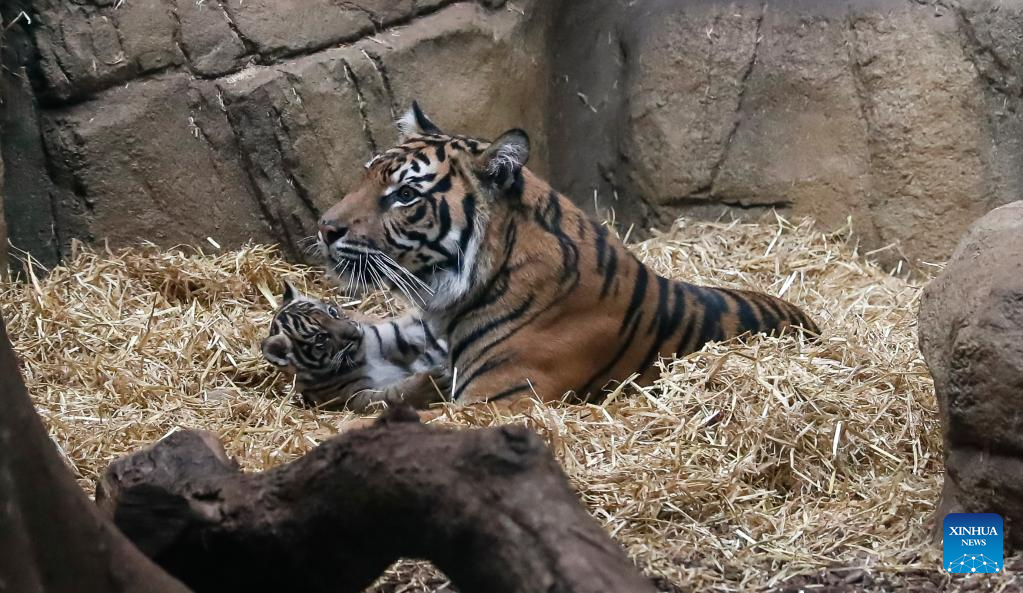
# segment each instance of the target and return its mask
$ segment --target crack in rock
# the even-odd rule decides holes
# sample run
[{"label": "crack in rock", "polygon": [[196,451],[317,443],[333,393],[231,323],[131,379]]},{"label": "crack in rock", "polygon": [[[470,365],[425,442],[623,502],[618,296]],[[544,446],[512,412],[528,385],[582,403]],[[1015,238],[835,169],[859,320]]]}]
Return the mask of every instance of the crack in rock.
[{"label": "crack in rock", "polygon": [[355,91],[357,99],[357,105],[360,115],[367,145],[371,153],[375,155],[379,152],[378,146],[372,131],[367,111],[367,104],[357,77],[351,66],[347,60],[342,60],[342,62],[347,79],[352,85]]},{"label": "crack in rock", "polygon": [[762,27],[767,7],[767,0],[763,0],[760,12],[755,23],[753,50],[749,61],[739,80],[739,91],[737,96],[735,114],[731,127],[726,137],[719,156],[711,170],[709,183],[706,190],[710,195],[714,195],[714,190],[720,171],[728,157],[732,143],[742,122],[744,106],[748,80],[758,59],[759,51],[762,39]]},{"label": "crack in rock", "polygon": [[393,91],[388,73],[381,57],[377,54],[364,48],[361,52],[369,59],[373,66],[380,76],[384,89],[389,101],[392,120],[397,121],[399,117],[400,110],[396,101],[397,99]]},{"label": "crack in rock", "polygon": [[242,43],[245,48],[247,56],[252,56],[258,58],[260,55],[257,44],[243,34],[230,13],[224,5],[223,0],[215,0],[218,6],[223,13],[230,29]]}]

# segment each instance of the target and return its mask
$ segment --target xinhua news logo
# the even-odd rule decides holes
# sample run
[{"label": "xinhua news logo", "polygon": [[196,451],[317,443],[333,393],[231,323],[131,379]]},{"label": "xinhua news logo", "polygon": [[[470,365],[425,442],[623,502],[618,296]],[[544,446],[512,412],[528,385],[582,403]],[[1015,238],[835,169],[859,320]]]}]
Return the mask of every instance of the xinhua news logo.
[{"label": "xinhua news logo", "polygon": [[993,513],[950,513],[943,520],[943,566],[949,573],[992,573],[1001,571],[1003,567],[1003,521],[1001,516]]}]

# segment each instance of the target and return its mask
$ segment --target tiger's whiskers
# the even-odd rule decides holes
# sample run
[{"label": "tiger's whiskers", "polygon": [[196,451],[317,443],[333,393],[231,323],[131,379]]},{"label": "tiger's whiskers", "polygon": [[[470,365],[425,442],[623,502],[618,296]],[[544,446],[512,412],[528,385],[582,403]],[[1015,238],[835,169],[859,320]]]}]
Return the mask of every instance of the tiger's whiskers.
[{"label": "tiger's whiskers", "polygon": [[398,274],[420,286],[424,290],[426,290],[430,295],[434,294],[434,289],[420,278],[386,254],[381,253],[384,262],[391,266]]},{"label": "tiger's whiskers", "polygon": [[402,272],[407,275],[407,270],[398,265],[391,260],[385,254],[379,254],[379,257],[374,258],[373,262],[378,268],[380,272],[384,274],[405,297],[410,303],[415,304],[417,300],[422,305],[426,306],[426,301],[418,288],[410,284],[407,279],[402,277]]},{"label": "tiger's whiskers", "polygon": [[[371,263],[389,280],[390,280],[394,287],[397,288],[410,303],[414,303],[415,301],[409,286],[405,284],[396,276],[394,272],[384,265],[381,260],[374,258]],[[418,297],[422,300],[417,291],[415,296]]]}]

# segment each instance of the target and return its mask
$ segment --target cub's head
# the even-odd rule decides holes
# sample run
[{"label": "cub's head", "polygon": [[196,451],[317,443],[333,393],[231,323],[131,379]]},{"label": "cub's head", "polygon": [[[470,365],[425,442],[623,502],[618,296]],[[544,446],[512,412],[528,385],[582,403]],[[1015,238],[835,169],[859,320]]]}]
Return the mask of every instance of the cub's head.
[{"label": "cub's head", "polygon": [[264,358],[280,370],[298,377],[302,381],[314,380],[318,377],[347,371],[356,365],[363,338],[362,331],[358,323],[350,319],[337,307],[303,295],[289,283],[285,283],[283,303],[271,322],[270,335],[262,341],[261,348]]},{"label": "cub's head", "polygon": [[374,157],[366,165],[366,173],[357,187],[321,216],[318,236],[320,249],[344,287],[357,290],[376,285],[387,285],[402,291],[409,300],[427,307],[444,306],[443,300],[457,297],[466,289],[490,212],[498,200],[522,189],[522,169],[529,156],[529,139],[525,132],[516,129],[506,132],[492,142],[445,134],[414,104],[398,123],[401,134],[400,144]]}]

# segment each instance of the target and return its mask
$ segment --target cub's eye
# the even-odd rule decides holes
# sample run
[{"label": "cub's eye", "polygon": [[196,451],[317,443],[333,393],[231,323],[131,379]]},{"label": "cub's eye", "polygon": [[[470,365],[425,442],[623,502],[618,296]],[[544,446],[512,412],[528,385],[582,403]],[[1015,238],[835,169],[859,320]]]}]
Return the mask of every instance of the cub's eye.
[{"label": "cub's eye", "polygon": [[318,346],[322,346],[326,344],[326,343],[329,338],[329,334],[321,332],[316,335],[314,339],[314,344]]},{"label": "cub's eye", "polygon": [[395,194],[395,205],[409,205],[419,199],[419,193],[414,189],[409,186],[402,186]]},{"label": "cub's eye", "polygon": [[327,311],[330,316],[335,319],[340,319],[340,315],[338,310],[336,307],[332,306],[328,306]]}]

